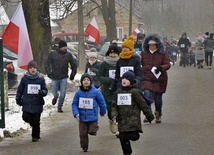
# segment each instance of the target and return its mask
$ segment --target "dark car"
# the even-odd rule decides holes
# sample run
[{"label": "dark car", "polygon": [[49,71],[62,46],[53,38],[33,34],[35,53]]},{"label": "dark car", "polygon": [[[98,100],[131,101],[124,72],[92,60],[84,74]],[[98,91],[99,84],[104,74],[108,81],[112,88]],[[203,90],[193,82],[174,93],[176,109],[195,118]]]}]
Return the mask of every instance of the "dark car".
[{"label": "dark car", "polygon": [[13,60],[17,60],[18,57],[17,54],[16,54],[7,48],[3,46],[3,64],[4,70],[5,68],[8,73],[8,88],[10,89],[15,87],[18,83],[18,76],[15,72],[15,68],[13,64]]}]

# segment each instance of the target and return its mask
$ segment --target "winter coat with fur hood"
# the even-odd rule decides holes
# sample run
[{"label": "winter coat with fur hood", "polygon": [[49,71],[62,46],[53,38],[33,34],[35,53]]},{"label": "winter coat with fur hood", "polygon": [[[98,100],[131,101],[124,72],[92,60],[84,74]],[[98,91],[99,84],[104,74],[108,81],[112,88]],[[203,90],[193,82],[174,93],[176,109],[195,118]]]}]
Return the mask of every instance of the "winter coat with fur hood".
[{"label": "winter coat with fur hood", "polygon": [[[168,81],[168,76],[166,71],[171,67],[168,55],[164,49],[164,44],[163,42],[158,35],[154,34],[153,34],[146,37],[144,42],[143,49],[145,51],[141,52],[141,61],[143,69],[143,76],[142,89],[145,90],[150,90],[157,93],[165,93]],[[157,51],[152,54],[149,50],[149,46],[148,42],[151,40],[154,40],[157,44],[158,48]],[[151,73],[151,69],[155,66],[156,67],[160,67],[161,65],[162,69],[161,74],[159,78],[156,78],[152,72]]]}]

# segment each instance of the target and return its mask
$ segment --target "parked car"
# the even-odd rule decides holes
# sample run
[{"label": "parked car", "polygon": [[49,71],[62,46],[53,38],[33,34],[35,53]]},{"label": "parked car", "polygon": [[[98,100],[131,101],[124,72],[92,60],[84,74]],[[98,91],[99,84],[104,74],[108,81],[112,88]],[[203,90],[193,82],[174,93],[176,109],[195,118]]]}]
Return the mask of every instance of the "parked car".
[{"label": "parked car", "polygon": [[15,87],[18,83],[18,76],[15,72],[15,68],[13,62],[15,59],[16,61],[18,57],[17,54],[16,54],[7,48],[3,46],[3,65],[4,69],[6,69],[8,73],[8,88],[10,89]]},{"label": "parked car", "polygon": [[88,41],[86,41],[87,45],[88,43],[89,49],[94,48],[99,52],[100,51],[102,46],[98,45],[94,42]]}]

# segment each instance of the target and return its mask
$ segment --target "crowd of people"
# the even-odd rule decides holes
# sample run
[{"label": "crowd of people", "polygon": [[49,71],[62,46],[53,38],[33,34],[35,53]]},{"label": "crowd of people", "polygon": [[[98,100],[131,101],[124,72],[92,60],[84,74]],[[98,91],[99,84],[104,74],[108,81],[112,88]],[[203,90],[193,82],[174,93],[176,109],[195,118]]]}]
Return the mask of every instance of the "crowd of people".
[{"label": "crowd of people", "polygon": [[[162,108],[163,104],[163,95],[166,91],[167,87],[168,79],[167,71],[170,69],[171,65],[170,61],[177,61],[177,56],[181,55],[180,63],[184,68],[188,65],[197,64],[198,68],[203,68],[203,64],[204,58],[207,68],[211,68],[214,45],[213,33],[203,35],[199,33],[195,42],[191,42],[186,33],[183,33],[178,41],[171,36],[169,42],[166,37],[162,39],[159,35],[155,34],[146,35],[138,32],[136,42],[133,36],[124,37],[122,47],[118,47],[116,42],[112,42],[107,50],[102,62],[98,61],[98,53],[95,48],[91,48],[87,54],[88,58],[85,68],[85,73],[81,76],[79,89],[75,94],[71,106],[73,115],[79,122],[79,129],[80,145],[84,152],[88,152],[89,140],[89,135],[95,136],[99,128],[98,123],[98,114],[103,117],[107,112],[107,117],[109,121],[110,132],[114,134],[119,138],[122,149],[124,155],[128,155],[132,154],[132,150],[130,140],[135,141],[139,139],[142,132],[141,117],[141,110],[145,116],[144,123],[150,123],[155,119],[155,123],[161,123],[163,113]],[[43,108],[44,102],[43,97],[47,95],[48,91],[45,84],[44,75],[37,70],[37,65],[35,61],[31,61],[28,65],[28,70],[22,79],[17,91],[16,100],[18,105],[23,106],[23,120],[32,125],[32,141],[37,142],[40,138],[40,118]],[[47,75],[52,81],[52,91],[53,97],[52,104],[55,105],[58,100],[57,108],[59,113],[63,113],[63,105],[66,93],[68,77],[72,81],[77,72],[77,64],[73,59],[72,55],[67,52],[67,43],[60,39],[57,49],[49,54],[45,64]],[[72,70],[70,76],[68,76],[68,67]],[[155,107],[153,111],[152,106],[153,103]]]}]

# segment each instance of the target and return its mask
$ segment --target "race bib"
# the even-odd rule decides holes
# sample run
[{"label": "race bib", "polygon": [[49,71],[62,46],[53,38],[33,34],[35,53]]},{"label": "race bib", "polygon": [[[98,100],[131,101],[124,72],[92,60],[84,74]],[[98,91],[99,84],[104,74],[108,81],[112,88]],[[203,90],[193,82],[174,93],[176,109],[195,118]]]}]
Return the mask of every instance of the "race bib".
[{"label": "race bib", "polygon": [[115,79],[115,71],[117,70],[109,70],[109,78]]},{"label": "race bib", "polygon": [[181,48],[185,48],[185,44],[181,44],[180,46]]},{"label": "race bib", "polygon": [[130,70],[134,71],[134,67],[132,66],[122,66],[124,67],[120,67],[120,76],[121,78],[123,74],[129,70]]},{"label": "race bib", "polygon": [[93,99],[91,98],[80,98],[79,101],[79,108],[84,109],[93,109]]},{"label": "race bib", "polygon": [[118,94],[117,97],[117,105],[131,105],[131,93],[121,93],[123,94]]},{"label": "race bib", "polygon": [[41,85],[37,84],[28,84],[27,89],[27,94],[38,94],[39,90],[41,90]]}]

